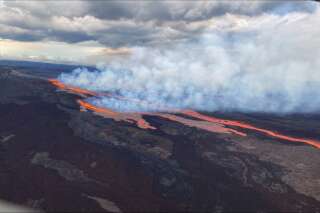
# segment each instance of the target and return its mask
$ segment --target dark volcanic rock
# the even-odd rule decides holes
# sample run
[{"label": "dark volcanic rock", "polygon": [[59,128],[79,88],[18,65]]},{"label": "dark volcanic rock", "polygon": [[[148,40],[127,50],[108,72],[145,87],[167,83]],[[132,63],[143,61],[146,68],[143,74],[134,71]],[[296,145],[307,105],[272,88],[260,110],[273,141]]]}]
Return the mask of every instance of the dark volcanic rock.
[{"label": "dark volcanic rock", "polygon": [[[231,211],[274,211],[295,212],[299,211],[312,212],[320,211],[319,166],[320,161],[319,150],[309,146],[296,146],[251,134],[245,138],[223,134],[215,134],[189,127],[152,116],[146,116],[147,120],[157,127],[157,130],[144,130],[125,122],[118,122],[98,116],[91,112],[80,112],[76,95],[59,92],[45,80],[26,75],[6,68],[0,75],[0,198],[47,211],[140,211],[210,211],[214,212]],[[277,120],[290,131],[290,121],[277,117],[266,121],[267,127]],[[265,125],[258,116],[254,118],[247,115],[244,120],[248,119],[260,125]],[[311,120],[306,125],[317,128],[315,120]],[[296,124],[293,131],[298,131],[302,124]]]}]

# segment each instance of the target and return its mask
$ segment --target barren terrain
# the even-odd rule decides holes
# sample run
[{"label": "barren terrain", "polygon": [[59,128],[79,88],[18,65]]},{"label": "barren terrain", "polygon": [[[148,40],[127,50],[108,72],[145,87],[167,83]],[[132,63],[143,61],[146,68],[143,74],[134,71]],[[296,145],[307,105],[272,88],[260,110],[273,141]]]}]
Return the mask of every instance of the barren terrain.
[{"label": "barren terrain", "polygon": [[[46,211],[108,211],[113,212],[136,211],[211,211],[215,212],[230,211],[289,211],[320,212],[320,149],[306,143],[297,143],[273,137],[249,129],[233,128],[245,133],[246,137],[235,134],[208,131],[202,128],[203,122],[196,126],[192,126],[163,117],[150,114],[141,116],[144,120],[152,125],[155,129],[141,128],[133,123],[101,116],[89,110],[81,110],[78,101],[82,96],[59,90],[47,81],[51,74],[38,72],[34,74],[21,68],[2,66],[0,72],[0,199]],[[283,115],[232,113],[203,113],[223,119],[232,119],[244,122],[295,137],[319,140],[320,128],[320,115]]]}]

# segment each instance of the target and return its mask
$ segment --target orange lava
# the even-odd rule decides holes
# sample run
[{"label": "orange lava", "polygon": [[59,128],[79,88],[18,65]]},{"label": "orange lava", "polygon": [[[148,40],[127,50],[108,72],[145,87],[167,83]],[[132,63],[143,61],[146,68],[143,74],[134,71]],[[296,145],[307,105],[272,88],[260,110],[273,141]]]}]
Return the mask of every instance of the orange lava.
[{"label": "orange lava", "polygon": [[187,110],[189,111],[183,111],[182,113],[191,117],[197,118],[203,120],[211,122],[223,124],[223,125],[239,127],[244,129],[248,129],[264,133],[264,134],[277,138],[284,140],[295,142],[304,143],[311,145],[317,148],[320,148],[320,141],[301,138],[292,137],[280,134],[273,131],[260,128],[244,123],[237,121],[228,120],[216,118],[214,117],[203,115],[197,112]]},{"label": "orange lava", "polygon": [[138,119],[137,122],[137,126],[143,129],[156,129],[156,128],[152,126],[147,122],[143,119],[141,118],[142,119]]},{"label": "orange lava", "polygon": [[[106,108],[100,107],[95,106],[89,103],[82,100],[78,100],[79,105],[85,109],[90,110],[96,113],[106,117],[111,118],[117,121],[125,121],[130,123],[135,122],[138,127],[144,129],[157,129],[152,126],[144,119],[142,117],[143,114],[157,116],[189,126],[194,127],[208,131],[218,133],[232,133],[241,136],[247,136],[247,134],[243,132],[226,127],[226,126],[237,127],[244,129],[254,130],[255,131],[260,132],[272,137],[288,141],[308,144],[320,149],[320,141],[302,138],[298,138],[284,135],[273,131],[256,127],[252,125],[232,120],[221,119],[201,114],[195,111],[187,110],[182,111],[173,109],[174,110],[166,110],[169,112],[180,113],[200,120],[194,120],[185,118],[174,114],[164,113],[126,113],[116,112]],[[128,101],[141,102],[141,100],[131,99],[109,93],[103,93],[99,94],[91,91],[64,84],[58,80],[54,79],[49,79],[49,82],[58,88],[65,91],[81,95],[86,97],[91,96],[100,96],[98,95],[106,96]]]},{"label": "orange lava", "polygon": [[[122,113],[113,111],[109,109],[95,106],[89,103],[82,100],[78,100],[79,105],[85,109],[90,110],[105,117],[111,118],[117,121],[122,120],[130,123],[135,122],[138,127],[144,129],[156,129],[156,128],[150,125],[147,121],[143,119],[141,114],[135,113]],[[48,81],[55,86],[60,89],[69,92],[87,97],[88,96],[98,96],[99,94],[94,92],[65,84],[56,79],[49,79]],[[112,94],[108,93],[104,93],[100,95],[111,97],[115,97],[113,98],[128,100],[123,97],[119,96],[112,96]]]},{"label": "orange lava", "polygon": [[78,100],[79,105],[85,108],[86,109],[108,116],[117,116],[119,113],[109,110],[109,109],[97,107],[82,100]]},{"label": "orange lava", "polygon": [[150,125],[147,121],[143,119],[141,114],[135,113],[122,113],[113,111],[109,109],[95,106],[89,103],[82,100],[78,100],[79,105],[88,110],[90,110],[105,117],[107,117],[115,120],[118,121],[122,120],[130,123],[135,122],[138,127],[144,129],[156,129],[156,128]]},{"label": "orange lava", "polygon": [[56,79],[49,79],[48,81],[52,84],[58,88],[62,90],[65,90],[69,92],[86,96],[97,96],[97,93],[87,90],[72,86],[63,84],[63,83]]}]

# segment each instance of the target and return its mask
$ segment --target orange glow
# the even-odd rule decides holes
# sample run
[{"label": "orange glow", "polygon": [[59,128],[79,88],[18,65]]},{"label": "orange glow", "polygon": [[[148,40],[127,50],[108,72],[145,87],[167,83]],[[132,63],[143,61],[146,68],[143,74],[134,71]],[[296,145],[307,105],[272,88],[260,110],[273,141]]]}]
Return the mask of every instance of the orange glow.
[{"label": "orange glow", "polygon": [[[106,108],[100,107],[95,106],[89,103],[82,100],[78,100],[79,105],[84,109],[90,110],[102,116],[113,119],[117,121],[125,121],[129,123],[131,123],[135,122],[138,127],[144,129],[156,129],[156,128],[150,125],[147,121],[142,118],[142,114],[136,113],[124,113],[116,112]],[[65,84],[56,79],[49,79],[48,81],[59,89],[72,93],[87,97],[90,96],[97,96],[101,95],[110,97],[114,97],[118,99],[129,100],[125,98],[120,96],[113,96],[112,94],[108,93],[103,93],[99,94],[91,91],[68,85]]]},{"label": "orange glow", "polygon": [[116,112],[112,111],[105,108],[103,108],[97,107],[84,101],[80,100],[78,100],[79,105],[85,108],[86,109],[108,116],[116,116],[119,114]]},{"label": "orange glow", "polygon": [[62,90],[67,90],[65,91],[71,92],[77,94],[88,96],[97,96],[97,93],[87,90],[76,87],[70,86],[71,85],[66,85],[59,81],[60,80],[52,79],[47,80],[52,84],[58,88]]},{"label": "orange glow", "polygon": [[[247,134],[243,132],[233,129],[227,127],[225,126],[238,127],[244,129],[254,130],[255,131],[260,132],[272,137],[288,141],[308,144],[320,149],[320,141],[302,138],[298,138],[284,135],[270,130],[259,128],[249,124],[243,123],[239,121],[229,120],[216,118],[211,116],[204,115],[192,110],[184,110],[182,111],[174,109],[170,110],[169,108],[167,111],[173,113],[180,113],[199,120],[188,119],[174,114],[166,113],[128,113],[116,112],[106,108],[100,107],[95,106],[89,103],[82,100],[78,100],[79,105],[85,109],[90,110],[100,115],[113,119],[117,121],[125,121],[130,123],[135,122],[138,127],[144,129],[157,129],[152,126],[144,119],[142,117],[143,114],[148,115],[152,115],[160,117],[183,124],[192,127],[194,127],[208,131],[218,133],[232,133],[241,136],[247,136]],[[81,95],[86,97],[89,96],[97,96],[101,95],[104,96],[113,97],[122,100],[138,102],[142,102],[141,100],[133,99],[129,99],[125,97],[120,96],[109,93],[100,93],[100,94],[87,90],[63,84],[63,83],[55,79],[49,79],[49,82],[58,88],[65,91]]]},{"label": "orange glow", "polygon": [[117,121],[121,121],[119,120],[125,121],[129,123],[135,122],[138,127],[144,129],[156,129],[156,128],[150,125],[147,121],[142,118],[142,115],[141,115],[137,113],[122,113],[113,111],[109,109],[95,106],[89,103],[82,100],[78,100],[79,105],[88,110],[90,110],[96,113],[105,117],[113,119]]},{"label": "orange glow", "polygon": [[147,122],[143,119],[141,118],[142,119],[138,119],[137,122],[137,126],[143,129],[156,129],[156,128],[152,126]]},{"label": "orange glow", "polygon": [[231,126],[240,127],[240,128],[253,130],[264,133],[264,134],[277,138],[284,140],[295,142],[304,143],[311,145],[317,148],[320,148],[320,141],[301,138],[292,137],[284,135],[268,130],[252,126],[252,125],[236,121],[221,119],[209,116],[203,115],[197,112],[187,110],[189,111],[183,111],[182,113],[191,117],[197,118],[203,120],[211,122],[219,123],[224,125]]}]

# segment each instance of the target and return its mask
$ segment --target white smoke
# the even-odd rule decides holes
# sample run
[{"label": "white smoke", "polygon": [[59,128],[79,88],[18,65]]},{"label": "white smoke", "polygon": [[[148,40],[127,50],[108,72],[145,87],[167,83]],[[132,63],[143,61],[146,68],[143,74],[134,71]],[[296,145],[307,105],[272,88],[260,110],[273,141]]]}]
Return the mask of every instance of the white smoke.
[{"label": "white smoke", "polygon": [[318,27],[320,20],[320,11],[318,8],[313,14],[292,13],[284,16],[270,15],[266,14],[258,18],[242,17],[241,23],[236,26],[232,25],[232,29],[226,30],[208,29],[195,39],[159,47],[138,47],[132,48],[132,54],[128,57],[113,60],[98,66],[96,71],[89,71],[84,68],[79,68],[70,73],[60,74],[59,79],[65,83],[95,91],[104,91],[113,92],[129,99],[136,99],[143,100],[143,102],[123,100],[105,97],[89,99],[94,104],[111,108],[122,111],[151,111],[164,110],[168,107],[178,109],[189,108],[198,110],[215,111],[222,110],[289,113],[294,112],[320,112],[320,27]]}]

